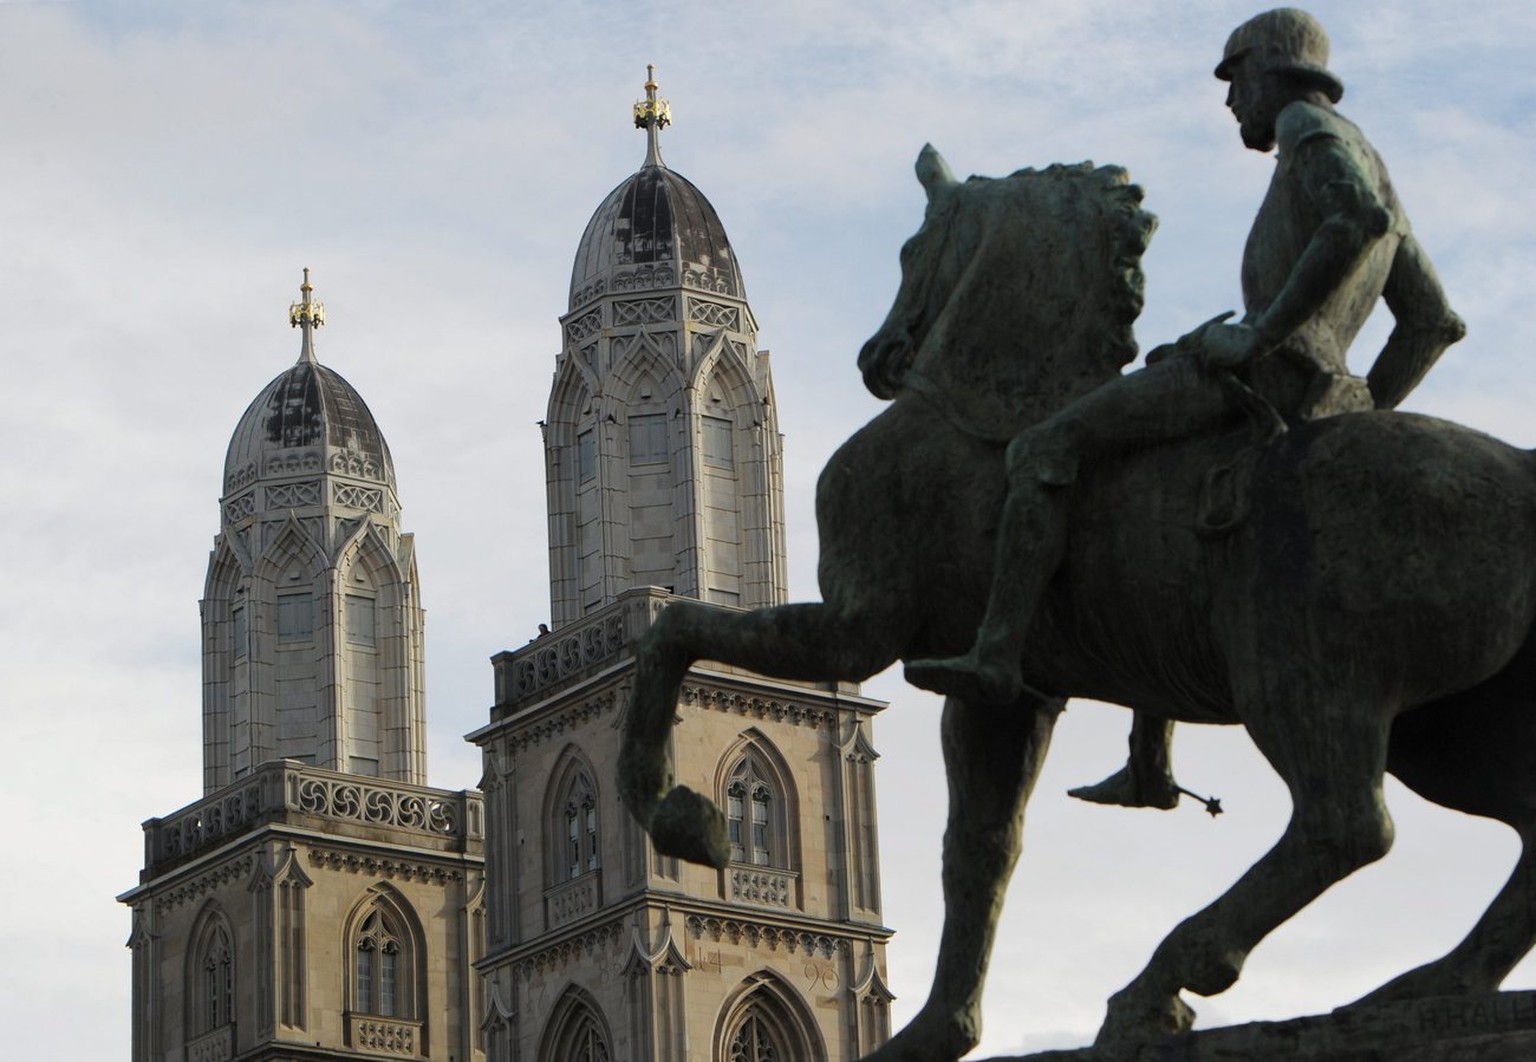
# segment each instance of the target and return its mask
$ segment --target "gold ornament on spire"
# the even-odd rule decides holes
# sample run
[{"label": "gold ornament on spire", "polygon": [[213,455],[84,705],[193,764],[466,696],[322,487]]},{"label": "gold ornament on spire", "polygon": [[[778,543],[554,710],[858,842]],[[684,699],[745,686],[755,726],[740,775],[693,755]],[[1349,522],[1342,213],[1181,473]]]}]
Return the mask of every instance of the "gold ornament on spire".
[{"label": "gold ornament on spire", "polygon": [[654,74],[654,64],[647,64],[648,77],[644,87],[647,99],[635,103],[633,108],[635,127],[642,129],[661,128],[671,124],[670,101],[658,99],[657,94],[658,86]]},{"label": "gold ornament on spire", "polygon": [[301,288],[301,301],[290,304],[290,327],[322,327],[325,322],[325,306],[311,297],[313,288],[309,280],[309,270],[306,266],[303,271],[304,278]]},{"label": "gold ornament on spire", "polygon": [[645,166],[663,166],[659,148],[659,131],[671,123],[670,102],[658,98],[653,64],[648,64],[648,77],[645,85],[646,99],[634,104],[634,119],[636,127],[646,131],[648,140]]}]

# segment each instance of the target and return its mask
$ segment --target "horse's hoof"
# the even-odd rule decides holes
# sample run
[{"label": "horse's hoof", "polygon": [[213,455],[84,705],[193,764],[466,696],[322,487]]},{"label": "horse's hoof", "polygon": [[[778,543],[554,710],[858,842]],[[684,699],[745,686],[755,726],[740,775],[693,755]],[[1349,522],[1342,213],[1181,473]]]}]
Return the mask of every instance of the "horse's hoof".
[{"label": "horse's hoof", "polygon": [[653,813],[648,831],[657,850],[663,854],[718,869],[724,868],[729,861],[730,849],[725,816],[709,799],[684,786],[676,786],[667,793]]},{"label": "horse's hoof", "polygon": [[1176,994],[1151,997],[1128,988],[1110,997],[1105,1020],[1095,1040],[1095,1047],[1106,1047],[1118,1044],[1141,1043],[1187,1032],[1193,1025],[1196,1016],[1195,1011]]},{"label": "horse's hoof", "polygon": [[1019,699],[1023,691],[1022,680],[1015,670],[983,663],[972,654],[960,657],[915,660],[906,664],[904,674],[909,684],[972,703],[1009,704]]}]

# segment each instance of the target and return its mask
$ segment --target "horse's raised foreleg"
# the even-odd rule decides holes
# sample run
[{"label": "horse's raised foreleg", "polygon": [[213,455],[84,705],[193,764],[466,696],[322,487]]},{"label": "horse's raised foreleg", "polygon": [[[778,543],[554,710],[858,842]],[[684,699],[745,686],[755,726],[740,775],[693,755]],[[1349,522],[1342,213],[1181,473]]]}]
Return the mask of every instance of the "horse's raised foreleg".
[{"label": "horse's raised foreleg", "polygon": [[980,1040],[982,989],[1006,888],[1019,854],[1025,804],[1039,772],[1062,702],[1028,699],[1011,706],[974,705],[947,698],[942,721],[942,745],[949,784],[949,811],[943,846],[942,879],[945,915],[935,973],[927,1001],[913,1020],[864,1062],[948,1062],[962,1057]]},{"label": "horse's raised foreleg", "polygon": [[627,807],[648,832],[659,852],[706,865],[722,868],[730,857],[724,816],[710,799],[684,786],[676,786],[667,747],[682,679],[695,660],[709,659],[786,679],[862,681],[894,661],[906,634],[898,627],[894,609],[875,619],[819,603],[797,604],[741,613],[689,601],[671,602],[636,644],[636,671],[618,766],[619,785]]},{"label": "horse's raised foreleg", "polygon": [[1293,803],[1292,817],[1281,839],[1221,897],[1177,926],[1158,947],[1146,968],[1125,988],[1111,997],[1099,1044],[1144,1040],[1188,1030],[1195,1015],[1178,994],[1185,989],[1206,997],[1224,991],[1235,982],[1252,947],[1336,882],[1387,853],[1393,830],[1381,793],[1390,714],[1335,695],[1316,712],[1299,713],[1295,699],[1282,699],[1257,718],[1245,718],[1256,743],[1289,786]]}]

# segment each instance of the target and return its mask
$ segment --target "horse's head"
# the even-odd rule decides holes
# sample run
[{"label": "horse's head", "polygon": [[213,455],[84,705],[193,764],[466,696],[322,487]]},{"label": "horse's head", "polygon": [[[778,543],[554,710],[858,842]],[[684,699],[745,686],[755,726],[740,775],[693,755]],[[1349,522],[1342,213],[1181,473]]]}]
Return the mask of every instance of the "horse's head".
[{"label": "horse's head", "polygon": [[919,155],[915,169],[929,199],[921,229],[901,248],[902,283],[886,321],[860,352],[859,365],[868,388],[879,397],[895,397],[914,368],[961,404],[987,400],[1027,417],[1039,416],[1115,374],[1136,355],[1133,324],[1142,307],[1143,281],[1139,260],[1156,225],[1155,217],[1140,209],[1141,192],[1119,167],[1053,166],[1041,171],[1021,170],[1006,178],[957,180],[930,144]]}]

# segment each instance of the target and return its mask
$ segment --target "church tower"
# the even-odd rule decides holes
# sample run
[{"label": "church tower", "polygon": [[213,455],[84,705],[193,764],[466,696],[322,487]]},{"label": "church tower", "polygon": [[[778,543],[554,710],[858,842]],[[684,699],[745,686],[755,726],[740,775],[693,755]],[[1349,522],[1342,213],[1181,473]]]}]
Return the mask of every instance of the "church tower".
[{"label": "church tower", "polygon": [[239,421],[227,451],[217,534],[202,601],[204,796],[173,814],[144,822],[145,863],[138,885],[118,898],[133,910],[133,1062],[283,1062],[363,1058],[481,1060],[482,983],[471,966],[483,953],[483,832],[480,794],[425,786],[422,613],[412,537],[402,532],[393,462],[381,431],[356,389],[316,359],[314,333],[325,321],[307,272],[289,321],[302,332],[299,360],[265,387]]},{"label": "church tower", "polygon": [[766,351],[760,351],[739,265],[713,206],[697,188],[662,162],[658,137],[671,118],[652,75],[633,114],[647,141],[643,166],[602,201],[579,242],[544,432],[549,510],[552,632],[494,659],[496,701],[489,724],[470,736],[483,750],[487,832],[486,1053],[492,1062],[850,1062],[889,1036],[878,862],[872,724],[884,703],[860,696],[857,684],[783,682],[715,664],[700,664],[684,681],[673,744],[679,781],[711,795],[727,813],[737,845],[722,872],[660,857],[618,800],[614,771],[634,667],[629,648],[674,594],[743,609],[779,604],[786,598],[780,437]]},{"label": "church tower", "polygon": [[767,351],[756,349],[756,326],[738,264],[715,209],[696,187],[662,162],[658,136],[671,117],[652,77],[646,84],[647,99],[635,105],[635,123],[648,137],[642,168],[608,195],[593,214],[578,244],[545,430],[553,624],[562,627],[608,604],[627,588],[650,585],[700,600],[753,608],[783,603],[786,595],[781,450]]},{"label": "church tower", "polygon": [[221,528],[211,555],[202,607],[204,674],[204,786],[210,794],[269,760],[285,758],[333,770],[425,784],[423,625],[412,536],[402,533],[394,469],[388,447],[366,404],[344,378],[315,359],[314,333],[324,322],[324,307],[313,299],[306,269],[300,300],[290,308],[290,323],[303,331],[298,362],[270,382],[245,411],[231,439],[224,467]]}]

